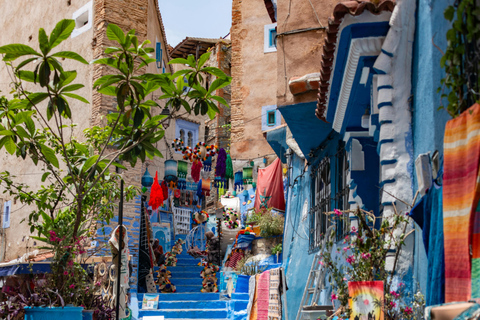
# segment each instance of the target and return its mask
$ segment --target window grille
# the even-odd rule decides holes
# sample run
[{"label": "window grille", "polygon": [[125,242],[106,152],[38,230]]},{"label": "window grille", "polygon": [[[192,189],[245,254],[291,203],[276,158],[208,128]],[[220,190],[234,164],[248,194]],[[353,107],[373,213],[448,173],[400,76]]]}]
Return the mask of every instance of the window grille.
[{"label": "window grille", "polygon": [[[342,146],[335,156],[332,157],[328,156],[322,159],[317,167],[312,170],[312,206],[310,210],[310,221],[309,252],[311,253],[319,250],[321,242],[329,226],[334,222],[336,231],[336,239],[341,240],[349,231],[349,221],[347,213],[340,217],[333,215],[324,214],[331,211],[335,208],[346,211],[349,207],[348,199],[349,195],[349,190],[347,178],[348,174],[348,163],[344,147]],[[332,175],[336,177],[332,180]]]}]

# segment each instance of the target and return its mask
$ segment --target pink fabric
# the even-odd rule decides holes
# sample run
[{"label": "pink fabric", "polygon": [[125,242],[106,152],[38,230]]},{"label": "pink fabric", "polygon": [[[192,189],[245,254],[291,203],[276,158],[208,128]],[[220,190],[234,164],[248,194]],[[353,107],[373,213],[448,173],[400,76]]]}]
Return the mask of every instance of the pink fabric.
[{"label": "pink fabric", "polygon": [[255,198],[255,209],[259,210],[262,203],[265,197],[271,197],[267,202],[269,208],[273,208],[284,211],[285,209],[285,199],[283,186],[282,169],[281,162],[278,157],[272,164],[265,168],[259,168],[258,173],[257,186]]},{"label": "pink fabric", "polygon": [[258,287],[257,296],[257,320],[268,320],[269,299],[270,281],[270,271],[265,271],[260,275],[257,286]]}]

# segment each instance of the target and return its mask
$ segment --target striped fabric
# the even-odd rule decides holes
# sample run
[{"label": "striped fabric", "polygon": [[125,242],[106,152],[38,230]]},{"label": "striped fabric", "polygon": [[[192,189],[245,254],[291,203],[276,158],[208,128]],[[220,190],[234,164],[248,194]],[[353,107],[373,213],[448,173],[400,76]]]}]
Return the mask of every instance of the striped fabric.
[{"label": "striped fabric", "polygon": [[[480,272],[480,217],[476,217],[476,209],[479,198],[479,190],[478,171],[480,159],[480,107],[477,103],[458,117],[447,122],[444,141],[444,192],[443,197],[445,256],[445,302],[466,301],[471,298],[480,298],[479,290]],[[472,250],[473,256],[470,255],[470,245]],[[478,220],[478,226],[474,226]]]}]

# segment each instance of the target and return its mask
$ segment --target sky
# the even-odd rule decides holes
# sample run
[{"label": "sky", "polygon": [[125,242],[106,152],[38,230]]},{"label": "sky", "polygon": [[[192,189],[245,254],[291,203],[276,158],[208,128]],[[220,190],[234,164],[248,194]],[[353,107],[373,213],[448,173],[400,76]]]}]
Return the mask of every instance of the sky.
[{"label": "sky", "polygon": [[231,22],[231,12],[232,0],[159,0],[159,6],[165,28],[168,45],[169,44],[174,47],[187,37],[217,38],[224,37],[230,32]]}]

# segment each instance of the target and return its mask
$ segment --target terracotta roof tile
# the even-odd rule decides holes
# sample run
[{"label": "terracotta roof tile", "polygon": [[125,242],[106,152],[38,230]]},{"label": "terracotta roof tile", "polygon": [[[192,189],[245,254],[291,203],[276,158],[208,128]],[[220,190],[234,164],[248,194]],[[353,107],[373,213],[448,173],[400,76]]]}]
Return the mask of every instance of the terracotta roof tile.
[{"label": "terracotta roof tile", "polygon": [[348,14],[354,16],[361,15],[365,10],[375,14],[379,14],[384,11],[392,12],[395,5],[395,0],[379,0],[375,2],[355,0],[356,1],[346,1],[338,3],[335,7],[333,13],[333,17],[329,18],[323,50],[320,74],[319,92],[317,102],[317,108],[315,112],[316,116],[321,120],[326,122],[325,116],[325,112],[327,105],[327,100],[329,85],[333,64],[338,30],[343,18]]}]

